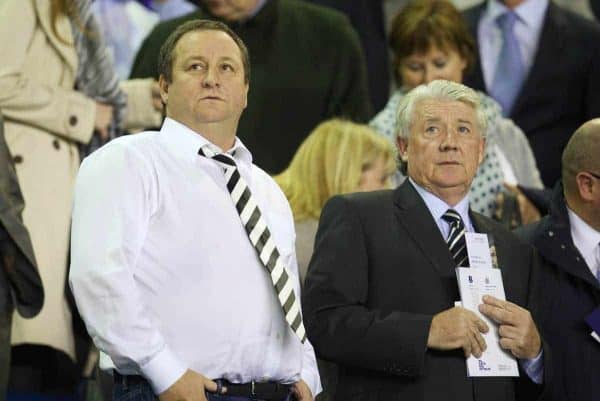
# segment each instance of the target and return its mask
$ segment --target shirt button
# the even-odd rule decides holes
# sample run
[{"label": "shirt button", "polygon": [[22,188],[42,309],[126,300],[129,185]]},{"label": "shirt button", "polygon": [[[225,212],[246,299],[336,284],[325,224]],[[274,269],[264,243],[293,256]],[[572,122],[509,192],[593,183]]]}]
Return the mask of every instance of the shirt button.
[{"label": "shirt button", "polygon": [[15,164],[19,164],[23,162],[23,157],[20,155],[16,155],[13,157],[13,161]]},{"label": "shirt button", "polygon": [[78,122],[78,120],[76,116],[72,115],[69,119],[69,123],[71,126],[75,126]]},{"label": "shirt button", "polygon": [[60,141],[59,143],[58,139],[54,139],[52,143],[54,148],[57,150],[61,149],[60,148]]}]

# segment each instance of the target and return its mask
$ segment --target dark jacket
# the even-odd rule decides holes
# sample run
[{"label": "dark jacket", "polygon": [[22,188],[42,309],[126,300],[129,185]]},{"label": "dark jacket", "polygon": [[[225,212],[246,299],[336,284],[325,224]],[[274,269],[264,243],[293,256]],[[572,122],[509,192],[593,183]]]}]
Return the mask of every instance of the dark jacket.
[{"label": "dark jacket", "polygon": [[4,137],[2,116],[0,115],[0,249],[0,266],[3,270],[0,275],[0,292],[5,298],[0,302],[8,302],[17,308],[20,315],[27,318],[35,316],[42,308],[44,297],[44,293],[40,277],[37,270],[36,263],[28,231],[23,224],[21,215],[24,207],[24,203],[11,156]]},{"label": "dark jacket", "polygon": [[[537,50],[531,69],[516,100],[512,111],[509,117],[525,132],[531,144],[543,182],[547,187],[551,187],[559,179],[561,154],[572,133],[582,124],[592,118],[600,116],[600,26],[596,23],[587,20],[550,2],[545,16]],[[478,90],[486,91],[481,65],[478,59],[472,71],[465,76],[464,83]],[[487,6],[485,2],[465,11],[464,15],[473,34],[477,39],[477,29],[480,17]]]},{"label": "dark jacket", "polygon": [[[423,200],[408,181],[395,190],[345,195],[332,198],[323,210],[302,298],[307,333],[318,354],[337,363],[340,367],[336,400],[384,401],[399,400],[440,401],[514,401],[521,384],[531,386],[531,382],[523,371],[520,380],[505,377],[493,378],[468,378],[463,350],[441,351],[427,349],[427,342],[431,321],[434,315],[452,307],[460,299],[453,260],[447,245]],[[520,242],[513,234],[484,216],[472,212],[471,219],[477,231],[493,236],[508,301],[528,308],[537,297],[532,289],[536,279],[534,255],[530,247]],[[545,369],[545,384],[551,380],[551,369]],[[550,351],[544,347],[544,365],[550,358]]]},{"label": "dark jacket", "polygon": [[596,308],[600,307],[600,286],[574,244],[571,236],[569,219],[561,184],[554,189],[550,210],[550,214],[537,223],[520,228],[515,233],[537,249],[543,261],[543,267],[539,282],[542,295],[541,313],[539,316],[542,334],[552,349],[555,375],[554,398],[558,400],[587,401],[597,401],[600,397],[600,344],[590,336],[591,329],[584,323],[584,318]]},{"label": "dark jacket", "polygon": [[[336,11],[297,0],[268,0],[256,16],[241,24],[229,24],[245,43],[250,53],[251,71],[248,105],[240,120],[237,134],[251,151],[256,164],[270,173],[279,173],[287,167],[300,144],[318,124],[324,120],[338,116],[366,123],[372,116],[367,83],[366,66],[359,39],[346,17]],[[141,46],[132,69],[131,78],[158,77],[157,62],[160,47],[171,32],[182,23],[197,18],[217,19],[203,9],[180,18],[164,22],[156,26]]]}]

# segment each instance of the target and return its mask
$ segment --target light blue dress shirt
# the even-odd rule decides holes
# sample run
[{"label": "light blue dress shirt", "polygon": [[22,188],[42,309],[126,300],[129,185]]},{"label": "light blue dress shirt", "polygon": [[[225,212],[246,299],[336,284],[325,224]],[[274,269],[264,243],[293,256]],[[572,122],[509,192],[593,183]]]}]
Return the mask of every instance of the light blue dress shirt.
[{"label": "light blue dress shirt", "polygon": [[[502,33],[496,22],[497,18],[508,10],[504,4],[497,0],[488,0],[487,6],[479,21],[478,30],[478,39],[481,64],[486,88],[492,88],[498,60],[502,46]],[[533,64],[549,0],[526,0],[514,9],[518,17],[514,28],[514,32],[518,42],[526,74],[527,75]]]},{"label": "light blue dress shirt", "polygon": [[[449,205],[444,201],[417,184],[409,176],[409,181],[423,200],[435,221],[444,239],[448,237],[450,227],[449,223],[442,219],[442,215],[449,209],[453,209],[459,213],[464,223],[466,232],[476,232],[469,215],[469,200],[467,195],[454,206]],[[538,384],[543,383],[543,350],[533,359],[517,359],[531,380]]]}]

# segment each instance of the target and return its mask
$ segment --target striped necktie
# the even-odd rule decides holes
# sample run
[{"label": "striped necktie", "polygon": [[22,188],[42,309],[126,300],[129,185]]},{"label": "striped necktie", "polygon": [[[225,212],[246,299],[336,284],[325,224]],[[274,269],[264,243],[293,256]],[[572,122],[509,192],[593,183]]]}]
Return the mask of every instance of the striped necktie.
[{"label": "striped necktie", "polygon": [[211,158],[223,166],[228,189],[250,241],[254,247],[261,263],[268,271],[287,322],[303,344],[307,340],[301,314],[299,301],[294,292],[293,284],[273,239],[260,210],[251,193],[250,189],[241,175],[232,156],[224,153],[215,153],[208,147],[199,150],[199,155]]},{"label": "striped necktie", "polygon": [[447,240],[449,250],[456,264],[456,266],[469,267],[469,264],[465,236],[465,227],[461,217],[458,212],[453,209],[448,209],[441,218],[450,224],[450,231]]}]

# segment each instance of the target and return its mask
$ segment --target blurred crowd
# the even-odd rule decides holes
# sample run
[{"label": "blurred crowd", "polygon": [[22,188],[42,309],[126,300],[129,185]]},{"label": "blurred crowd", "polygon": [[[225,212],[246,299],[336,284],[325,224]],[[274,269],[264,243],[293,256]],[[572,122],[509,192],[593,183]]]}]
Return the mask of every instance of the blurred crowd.
[{"label": "blurred crowd", "polygon": [[[291,206],[296,232],[296,248],[301,284],[306,276],[322,209],[333,195],[398,188],[406,179],[408,160],[398,148],[398,107],[411,90],[441,78],[474,88],[486,118],[487,134],[484,154],[469,191],[470,208],[513,230],[537,222],[552,211],[552,189],[561,185],[561,156],[574,131],[600,114],[600,1],[500,0],[475,1],[411,0],[1,0],[0,5],[0,153],[0,239],[3,264],[0,276],[0,400],[38,395],[83,400],[95,396],[109,400],[110,381],[97,367],[98,353],[86,329],[68,284],[71,216],[75,181],[82,160],[115,138],[162,127],[165,106],[159,88],[159,52],[166,39],[182,23],[200,18],[224,22],[244,41],[250,56],[246,71],[251,72],[247,104],[236,134],[252,154],[252,162],[273,176]],[[316,350],[324,391],[317,399],[334,400],[338,367]],[[600,363],[600,346],[596,343],[589,361]],[[596,306],[600,304],[600,282],[593,288]],[[600,374],[600,365],[595,365],[596,379]]]}]

